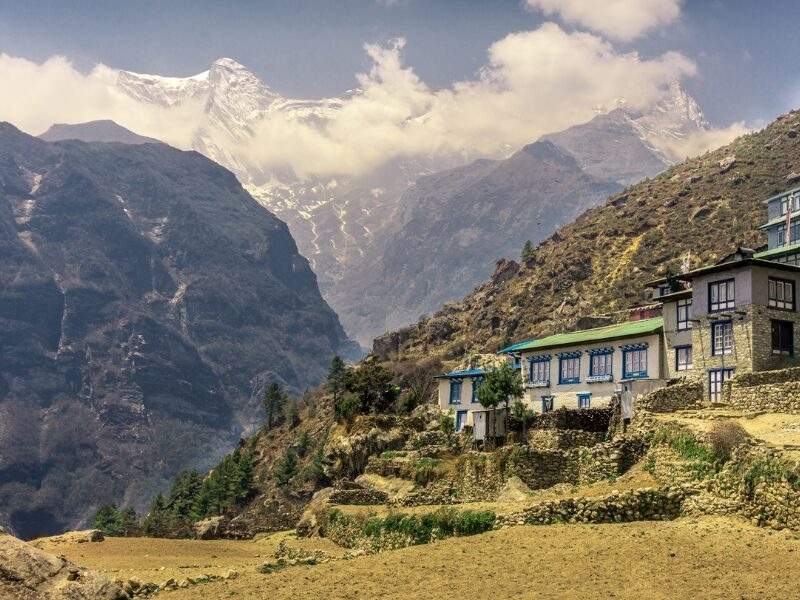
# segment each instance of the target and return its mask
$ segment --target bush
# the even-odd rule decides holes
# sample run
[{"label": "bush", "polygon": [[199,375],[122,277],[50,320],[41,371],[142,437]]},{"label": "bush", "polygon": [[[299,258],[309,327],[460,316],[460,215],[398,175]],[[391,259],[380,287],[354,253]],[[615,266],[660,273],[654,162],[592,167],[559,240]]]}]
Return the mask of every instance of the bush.
[{"label": "bush", "polygon": [[445,473],[441,459],[426,458],[420,459],[414,463],[413,467],[414,473],[413,477],[416,484],[421,485],[426,485],[430,482],[442,478]]},{"label": "bush", "polygon": [[296,452],[291,448],[287,448],[282,458],[276,463],[273,474],[276,483],[280,486],[287,486],[298,473],[298,460]]},{"label": "bush", "polygon": [[698,441],[693,435],[681,429],[672,427],[664,427],[657,431],[653,439],[653,444],[666,444],[682,458],[691,462],[693,474],[697,479],[701,479],[719,470],[720,462],[712,449]]},{"label": "bush", "polygon": [[730,458],[735,448],[747,444],[750,437],[740,424],[730,421],[715,422],[706,436],[713,453],[720,462],[727,462]]},{"label": "bush", "polygon": [[360,400],[354,393],[344,393],[335,405],[335,417],[337,421],[342,422],[350,423],[360,411]]},{"label": "bush", "polygon": [[456,516],[455,523],[455,531],[456,535],[463,536],[473,535],[486,532],[493,528],[495,520],[495,514],[489,511],[466,510],[461,512]]},{"label": "bush", "polygon": [[748,498],[753,499],[758,483],[772,484],[786,480],[789,485],[795,489],[800,489],[800,475],[778,459],[769,457],[760,457],[753,462],[745,472],[743,478]]}]

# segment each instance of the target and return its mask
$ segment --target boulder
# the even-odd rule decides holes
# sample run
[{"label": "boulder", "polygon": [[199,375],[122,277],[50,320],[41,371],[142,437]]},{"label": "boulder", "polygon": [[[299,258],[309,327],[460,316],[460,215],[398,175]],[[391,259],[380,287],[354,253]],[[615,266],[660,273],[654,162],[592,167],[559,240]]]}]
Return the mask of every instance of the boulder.
[{"label": "boulder", "polygon": [[63,558],[54,556],[16,538],[7,534],[0,536],[0,597],[30,600],[120,600],[126,597],[121,585],[95,572],[77,566]]},{"label": "boulder", "polygon": [[315,493],[306,508],[297,525],[297,532],[299,536],[306,537],[310,537],[319,534],[319,530],[324,524],[325,517],[331,504],[330,499],[335,490],[331,487],[319,490]]},{"label": "boulder", "polygon": [[55,536],[44,538],[39,538],[31,543],[35,546],[41,548],[45,543],[50,544],[68,544],[81,543],[102,542],[105,538],[102,532],[97,529],[73,531]]},{"label": "boulder", "polygon": [[197,522],[193,526],[193,530],[196,538],[203,540],[219,539],[225,527],[226,521],[225,517],[221,516],[217,516],[213,517],[210,517]]}]

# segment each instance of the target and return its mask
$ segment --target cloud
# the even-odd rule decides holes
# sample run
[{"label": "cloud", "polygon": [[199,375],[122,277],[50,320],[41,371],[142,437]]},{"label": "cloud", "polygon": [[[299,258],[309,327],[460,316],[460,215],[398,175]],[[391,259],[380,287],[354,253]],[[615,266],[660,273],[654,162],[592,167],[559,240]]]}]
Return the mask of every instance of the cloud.
[{"label": "cloud", "polygon": [[647,108],[660,98],[669,82],[695,73],[695,64],[679,53],[670,52],[646,61],[634,53],[619,53],[604,39],[589,33],[568,33],[550,22],[535,30],[511,34],[490,46],[488,62],[476,77],[439,90],[429,88],[402,60],[403,39],[385,46],[367,45],[365,49],[373,62],[371,70],[358,76],[361,93],[346,101],[335,117],[323,127],[299,123],[277,115],[258,124],[251,151],[261,164],[283,164],[305,172],[332,174],[339,172],[357,174],[397,157],[443,153],[495,156],[530,142],[544,134],[592,119],[599,106],[612,106],[622,97],[630,108]]},{"label": "cloud", "polygon": [[670,155],[682,159],[701,155],[707,151],[716,149],[729,143],[735,139],[753,131],[743,122],[736,122],[724,128],[713,129],[695,132],[681,139],[661,140],[660,149],[665,151]]},{"label": "cloud", "polygon": [[681,0],[526,0],[527,7],[540,10],[547,16],[557,15],[566,22],[582,26],[619,40],[629,41],[656,27],[670,24],[680,16]]},{"label": "cloud", "polygon": [[200,102],[184,104],[171,110],[139,103],[116,88],[117,71],[100,64],[87,74],[82,74],[74,68],[67,58],[55,56],[40,64],[24,59],[0,53],[0,81],[4,82],[0,90],[0,118],[34,135],[42,134],[52,123],[76,123],[105,118],[112,119],[138,133],[144,132],[181,148],[190,148],[193,131],[202,115],[203,107]]},{"label": "cloud", "polygon": [[398,39],[383,45],[369,44],[364,47],[372,66],[357,76],[359,92],[348,96],[324,119],[309,120],[285,111],[273,111],[249,126],[253,133],[249,143],[233,139],[227,132],[216,129],[199,100],[166,107],[137,102],[115,87],[117,72],[100,64],[86,75],[79,72],[65,59],[58,56],[40,64],[0,54],[0,118],[37,135],[54,122],[80,122],[108,117],[138,133],[161,139],[180,148],[189,148],[199,130],[209,146],[217,148],[229,164],[247,165],[251,172],[275,173],[290,170],[301,176],[333,177],[364,174],[396,158],[423,156],[500,157],[548,133],[590,120],[600,107],[613,107],[622,98],[631,109],[647,109],[666,92],[669,83],[693,75],[697,68],[687,57],[673,51],[646,60],[634,52],[618,52],[610,43],[593,33],[567,32],[552,22],[533,30],[510,34],[489,46],[486,64],[474,77],[440,89],[431,88],[403,60],[404,39]]}]

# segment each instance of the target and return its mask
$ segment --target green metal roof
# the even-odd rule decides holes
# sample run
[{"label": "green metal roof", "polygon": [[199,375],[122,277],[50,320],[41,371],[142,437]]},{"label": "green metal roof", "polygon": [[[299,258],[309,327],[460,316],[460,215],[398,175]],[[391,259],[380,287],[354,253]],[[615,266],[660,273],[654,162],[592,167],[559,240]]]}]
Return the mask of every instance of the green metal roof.
[{"label": "green metal roof", "polygon": [[527,340],[510,345],[497,351],[497,355],[498,354],[512,353],[520,349],[524,345],[536,340],[532,338]]},{"label": "green metal roof", "polygon": [[770,257],[778,256],[796,251],[800,251],[800,242],[795,244],[780,246],[772,249],[754,253],[753,257],[759,259],[766,259]]},{"label": "green metal roof", "polygon": [[639,320],[567,333],[561,333],[542,338],[519,343],[514,345],[515,349],[521,351],[535,350],[608,340],[649,334],[659,331],[663,326],[663,316],[647,319]]}]

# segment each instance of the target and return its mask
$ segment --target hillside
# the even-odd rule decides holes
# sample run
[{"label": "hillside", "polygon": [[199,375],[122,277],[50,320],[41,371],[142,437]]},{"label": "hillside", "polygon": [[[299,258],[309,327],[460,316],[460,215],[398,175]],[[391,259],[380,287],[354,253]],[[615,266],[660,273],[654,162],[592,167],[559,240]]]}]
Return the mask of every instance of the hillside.
[{"label": "hillside", "polygon": [[193,466],[208,468],[263,416],[259,396],[266,382],[277,379],[295,393],[319,382],[332,356],[352,349],[333,310],[323,301],[308,262],[300,255],[286,225],[264,209],[245,192],[232,173],[195,152],[182,152],[162,144],[123,145],[69,141],[50,143],[26,135],[8,124],[0,124],[0,517],[23,537],[80,526],[104,503],[121,501],[141,509],[178,469]]},{"label": "hillside", "polygon": [[53,142],[65,140],[77,140],[87,142],[112,142],[129,144],[162,143],[154,138],[142,136],[109,120],[98,120],[89,122],[74,124],[54,124],[46,131],[38,137],[44,141]]},{"label": "hillside", "polygon": [[407,358],[439,356],[451,361],[477,350],[496,350],[504,341],[524,339],[574,327],[580,317],[617,312],[647,301],[649,295],[644,283],[685,260],[695,266],[723,257],[738,245],[756,246],[765,242],[757,228],[765,219],[764,199],[800,181],[800,112],[792,111],[757,133],[746,135],[717,150],[686,161],[611,197],[603,206],[589,210],[541,243],[526,266],[504,260],[492,280],[482,284],[461,301],[448,304],[430,317],[410,327],[377,338],[374,349],[384,356],[397,353]]}]

